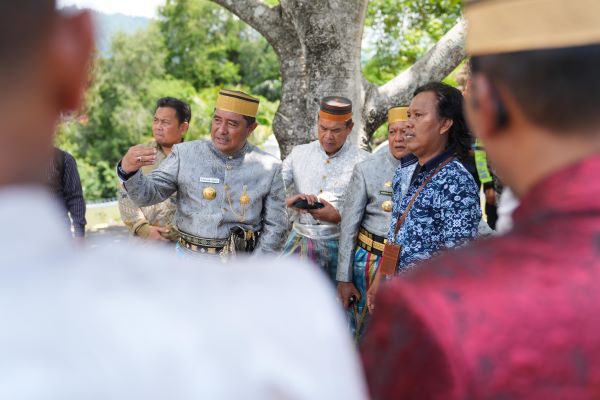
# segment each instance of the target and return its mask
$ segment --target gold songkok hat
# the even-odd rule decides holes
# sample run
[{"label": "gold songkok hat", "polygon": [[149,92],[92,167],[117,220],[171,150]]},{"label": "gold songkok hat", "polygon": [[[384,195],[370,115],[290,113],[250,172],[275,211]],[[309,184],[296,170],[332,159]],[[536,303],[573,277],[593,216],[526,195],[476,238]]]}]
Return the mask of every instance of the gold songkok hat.
[{"label": "gold songkok hat", "polygon": [[346,122],[352,118],[352,102],[348,98],[337,96],[329,96],[323,98],[321,102],[319,117],[321,119],[340,122]]},{"label": "gold songkok hat", "polygon": [[391,123],[407,121],[408,119],[408,107],[392,107],[388,112],[388,123],[391,124]]},{"label": "gold songkok hat", "polygon": [[259,100],[240,91],[236,91],[225,89],[220,89],[215,108],[221,110],[232,112],[250,117],[256,117],[259,104]]},{"label": "gold songkok hat", "polygon": [[467,44],[467,53],[472,56],[544,49],[551,49],[589,45],[600,43],[600,0],[466,0],[465,15],[468,23]]}]

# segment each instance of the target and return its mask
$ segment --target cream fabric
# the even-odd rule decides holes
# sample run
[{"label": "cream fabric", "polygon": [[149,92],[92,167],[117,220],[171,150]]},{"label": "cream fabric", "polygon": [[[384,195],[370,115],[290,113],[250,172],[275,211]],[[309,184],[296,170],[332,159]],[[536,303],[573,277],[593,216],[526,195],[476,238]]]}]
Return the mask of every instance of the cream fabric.
[{"label": "cream fabric", "polygon": [[65,232],[58,217],[58,208],[42,190],[30,188],[0,189],[0,215],[5,227],[0,234],[2,250],[0,269],[0,398],[25,400],[202,399],[367,399],[357,356],[330,285],[312,266],[291,260],[247,260],[224,267],[205,259],[203,268],[176,259],[171,253],[106,244],[94,250],[75,246]]}]

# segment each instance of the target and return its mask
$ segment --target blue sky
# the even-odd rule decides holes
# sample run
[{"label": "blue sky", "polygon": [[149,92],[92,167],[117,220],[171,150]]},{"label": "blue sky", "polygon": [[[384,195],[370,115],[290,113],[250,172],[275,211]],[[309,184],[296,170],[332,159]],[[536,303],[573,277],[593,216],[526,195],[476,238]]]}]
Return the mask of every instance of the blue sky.
[{"label": "blue sky", "polygon": [[147,18],[152,18],[156,16],[156,7],[164,3],[164,0],[58,0],[57,3],[59,8],[66,6],[75,5],[81,8],[89,8],[107,13],[121,13],[127,15],[149,17]]}]

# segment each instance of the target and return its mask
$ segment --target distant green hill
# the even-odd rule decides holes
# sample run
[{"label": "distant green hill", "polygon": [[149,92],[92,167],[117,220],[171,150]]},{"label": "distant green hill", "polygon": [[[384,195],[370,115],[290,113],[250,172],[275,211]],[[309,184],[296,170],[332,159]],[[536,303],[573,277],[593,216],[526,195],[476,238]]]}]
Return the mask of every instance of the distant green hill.
[{"label": "distant green hill", "polygon": [[[128,33],[132,33],[140,29],[146,28],[149,24],[151,20],[148,18],[142,17],[130,16],[119,13],[113,14],[109,14],[93,11],[93,17],[96,27],[96,44],[101,54],[104,55],[109,51],[111,38],[116,32],[121,31]],[[71,9],[78,10],[74,5],[69,7],[64,8],[68,10]]]}]

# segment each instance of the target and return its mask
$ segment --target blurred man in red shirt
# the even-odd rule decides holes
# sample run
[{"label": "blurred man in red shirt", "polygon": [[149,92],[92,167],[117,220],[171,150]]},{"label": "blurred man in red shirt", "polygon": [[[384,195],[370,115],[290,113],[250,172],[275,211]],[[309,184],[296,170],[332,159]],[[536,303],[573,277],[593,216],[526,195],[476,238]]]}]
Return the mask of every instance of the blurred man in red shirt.
[{"label": "blurred man in red shirt", "polygon": [[363,360],[373,399],[568,399],[600,399],[600,178],[600,19],[600,3],[596,0],[517,0],[507,1],[481,0],[468,3],[465,11],[469,26],[467,49],[472,58],[473,81],[466,109],[471,128],[483,142],[494,165],[522,202],[515,214],[513,231],[502,238],[483,240],[465,248],[449,252],[392,281],[376,299],[376,310],[364,343]]}]

